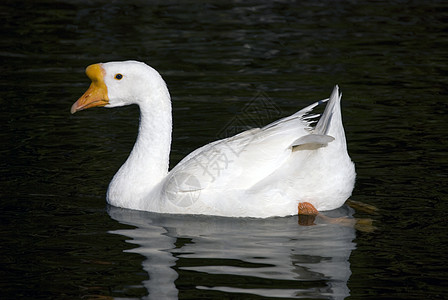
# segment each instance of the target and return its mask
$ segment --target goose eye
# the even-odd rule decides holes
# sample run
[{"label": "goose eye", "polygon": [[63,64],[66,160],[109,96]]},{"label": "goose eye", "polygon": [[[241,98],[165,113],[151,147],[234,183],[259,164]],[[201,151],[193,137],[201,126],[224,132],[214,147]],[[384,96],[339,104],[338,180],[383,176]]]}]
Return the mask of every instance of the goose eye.
[{"label": "goose eye", "polygon": [[123,78],[123,75],[118,73],[118,74],[115,75],[115,79],[120,80]]}]

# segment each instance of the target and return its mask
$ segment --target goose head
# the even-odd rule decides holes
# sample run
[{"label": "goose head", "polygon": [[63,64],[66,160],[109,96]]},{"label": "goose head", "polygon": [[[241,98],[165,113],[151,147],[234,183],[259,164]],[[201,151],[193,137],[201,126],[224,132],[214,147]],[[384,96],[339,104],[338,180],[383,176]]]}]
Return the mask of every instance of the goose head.
[{"label": "goose head", "polygon": [[86,68],[86,75],[91,79],[92,83],[86,92],[72,105],[71,110],[72,114],[78,111],[94,107],[105,107],[110,108],[133,104],[141,105],[144,102],[151,101],[154,95],[163,92],[167,93],[166,85],[158,72],[154,69],[144,63],[135,61],[125,61],[121,62],[116,62],[100,63],[91,65]]}]

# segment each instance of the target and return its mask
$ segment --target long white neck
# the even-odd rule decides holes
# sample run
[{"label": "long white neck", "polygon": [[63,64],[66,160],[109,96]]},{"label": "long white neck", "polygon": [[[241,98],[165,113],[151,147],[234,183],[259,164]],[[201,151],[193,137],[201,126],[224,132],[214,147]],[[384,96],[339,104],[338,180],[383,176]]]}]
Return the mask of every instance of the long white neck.
[{"label": "long white neck", "polygon": [[109,186],[107,196],[107,200],[109,204],[120,207],[134,209],[143,209],[149,204],[145,201],[150,201],[147,196],[151,191],[168,173],[172,126],[171,103],[169,94],[164,81],[157,89],[138,102],[140,109],[140,121],[138,137],[132,151],[127,160],[115,175]]}]

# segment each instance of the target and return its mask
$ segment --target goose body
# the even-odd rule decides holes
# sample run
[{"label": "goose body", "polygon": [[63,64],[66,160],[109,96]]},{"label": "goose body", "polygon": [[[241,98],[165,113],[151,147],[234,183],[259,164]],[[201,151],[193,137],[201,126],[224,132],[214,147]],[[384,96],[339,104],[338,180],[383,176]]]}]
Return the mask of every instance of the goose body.
[{"label": "goose body", "polygon": [[[94,106],[114,107],[137,103],[140,108],[140,121],[138,138],[127,160],[112,179],[107,192],[107,203],[118,207],[163,213],[215,215],[233,217],[266,217],[294,215],[298,213],[298,203],[309,202],[319,211],[331,210],[342,206],[351,194],[355,180],[355,167],[348,154],[340,107],[341,96],[336,85],[329,99],[321,100],[289,116],[260,128],[255,128],[225,139],[208,144],[190,153],[172,169],[168,171],[172,124],[170,96],[165,82],[156,70],[141,62],[125,61],[91,65],[86,70],[87,76],[92,80],[92,84],[83,96],[72,105],[71,113]],[[319,116],[310,114],[314,107],[327,101],[325,110],[315,127],[311,127],[312,120]]]}]

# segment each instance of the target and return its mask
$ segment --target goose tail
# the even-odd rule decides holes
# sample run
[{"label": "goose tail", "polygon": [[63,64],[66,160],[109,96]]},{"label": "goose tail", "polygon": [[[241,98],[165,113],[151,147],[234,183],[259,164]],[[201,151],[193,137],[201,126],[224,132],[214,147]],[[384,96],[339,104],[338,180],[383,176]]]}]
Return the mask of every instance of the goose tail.
[{"label": "goose tail", "polygon": [[342,122],[342,118],[340,104],[341,99],[342,95],[339,91],[338,85],[336,85],[333,90],[330,97],[323,114],[314,129],[314,134],[324,135],[328,135],[334,138],[341,143],[345,145],[345,134]]}]

